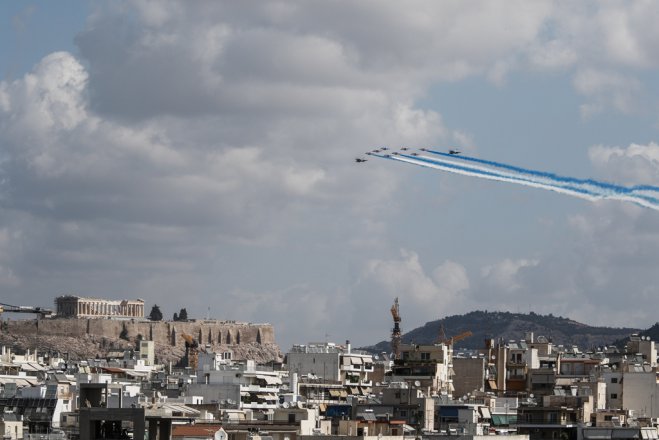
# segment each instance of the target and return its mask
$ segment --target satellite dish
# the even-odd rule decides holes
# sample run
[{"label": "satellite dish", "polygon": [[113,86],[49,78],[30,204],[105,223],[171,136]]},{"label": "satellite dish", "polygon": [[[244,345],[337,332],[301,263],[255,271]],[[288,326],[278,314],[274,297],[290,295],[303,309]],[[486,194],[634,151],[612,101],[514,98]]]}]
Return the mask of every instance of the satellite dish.
[{"label": "satellite dish", "polygon": [[418,387],[421,385],[420,381],[418,380],[417,379],[414,383],[415,386]]},{"label": "satellite dish", "polygon": [[285,402],[282,404],[283,408],[288,409],[290,406],[289,402]]},{"label": "satellite dish", "polygon": [[235,404],[234,403],[232,399],[227,399],[227,404],[231,405]]}]

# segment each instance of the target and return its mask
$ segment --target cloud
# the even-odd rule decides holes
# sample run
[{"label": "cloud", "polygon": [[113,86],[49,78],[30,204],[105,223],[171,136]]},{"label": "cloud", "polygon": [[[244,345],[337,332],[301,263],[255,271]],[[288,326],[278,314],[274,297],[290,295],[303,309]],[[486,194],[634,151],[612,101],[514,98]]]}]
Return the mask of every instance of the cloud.
[{"label": "cloud", "polygon": [[622,75],[617,73],[605,72],[592,69],[579,70],[573,80],[576,91],[592,99],[590,103],[582,105],[581,110],[582,117],[588,118],[610,107],[624,113],[631,113],[635,108],[635,103],[637,95],[640,91],[641,87],[640,82],[635,78]]},{"label": "cloud", "polygon": [[538,266],[539,261],[526,259],[512,260],[507,258],[495,264],[483,267],[481,271],[481,275],[486,284],[500,291],[511,292],[518,290],[522,287],[522,281],[517,277],[525,268]]},{"label": "cloud", "polygon": [[653,142],[646,145],[636,144],[631,144],[627,147],[610,147],[599,145],[589,148],[588,154],[591,162],[598,171],[603,175],[609,176],[610,179],[624,182],[629,185],[647,184],[654,185],[659,181],[659,145]]},{"label": "cloud", "polygon": [[368,262],[362,277],[380,286],[390,297],[403,295],[408,306],[418,311],[419,319],[432,319],[432,310],[427,309],[434,304],[441,304],[447,308],[455,307],[459,308],[464,299],[462,295],[470,286],[466,269],[458,263],[447,261],[436,267],[431,274],[427,274],[421,264],[418,254],[407,250],[401,250],[401,258],[396,260],[372,260]]}]

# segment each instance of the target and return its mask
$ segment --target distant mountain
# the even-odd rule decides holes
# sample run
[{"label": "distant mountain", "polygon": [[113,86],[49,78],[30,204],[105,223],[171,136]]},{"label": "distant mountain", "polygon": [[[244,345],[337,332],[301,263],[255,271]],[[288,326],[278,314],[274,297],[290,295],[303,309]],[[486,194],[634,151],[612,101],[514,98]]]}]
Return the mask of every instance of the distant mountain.
[{"label": "distant mountain", "polygon": [[[645,334],[642,330],[635,328],[594,327],[566,318],[550,315],[540,315],[532,312],[528,314],[504,312],[475,311],[462,315],[455,315],[427,323],[423,326],[405,333],[402,338],[403,343],[411,343],[426,344],[435,342],[439,339],[442,326],[446,337],[452,337],[467,331],[473,332],[471,336],[455,342],[454,347],[472,349],[483,348],[486,339],[503,340],[523,340],[527,332],[533,332],[534,336],[544,336],[553,341],[554,345],[575,345],[584,351],[598,346],[611,345],[625,340],[633,333]],[[362,349],[375,353],[391,352],[390,340],[386,340]],[[659,340],[659,323],[646,331],[654,330],[654,340]]]}]

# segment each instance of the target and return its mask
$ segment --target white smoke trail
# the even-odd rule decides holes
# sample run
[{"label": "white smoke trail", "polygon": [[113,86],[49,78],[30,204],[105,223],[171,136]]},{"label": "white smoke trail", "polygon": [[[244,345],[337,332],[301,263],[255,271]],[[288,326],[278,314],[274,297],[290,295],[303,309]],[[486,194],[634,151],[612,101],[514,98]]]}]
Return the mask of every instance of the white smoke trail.
[{"label": "white smoke trail", "polygon": [[490,180],[506,182],[553,191],[592,201],[604,199],[611,199],[631,202],[650,209],[659,210],[659,188],[650,186],[639,186],[630,188],[597,181],[590,179],[586,180],[560,176],[549,173],[526,169],[500,163],[462,156],[458,157],[433,151],[428,151],[440,157],[432,157],[424,155],[414,155],[402,153],[390,154],[373,154],[377,157],[387,158],[406,163],[433,169]]},{"label": "white smoke trail", "polygon": [[558,186],[532,180],[522,176],[511,174],[488,171],[480,169],[482,167],[472,167],[462,166],[454,164],[449,161],[435,161],[433,158],[427,161],[416,159],[416,156],[412,158],[395,155],[389,158],[396,160],[425,167],[463,175],[476,177],[484,179],[513,183],[531,187],[544,189],[577,197],[586,199],[591,201],[598,200],[599,196],[585,191],[581,191],[566,187]]}]

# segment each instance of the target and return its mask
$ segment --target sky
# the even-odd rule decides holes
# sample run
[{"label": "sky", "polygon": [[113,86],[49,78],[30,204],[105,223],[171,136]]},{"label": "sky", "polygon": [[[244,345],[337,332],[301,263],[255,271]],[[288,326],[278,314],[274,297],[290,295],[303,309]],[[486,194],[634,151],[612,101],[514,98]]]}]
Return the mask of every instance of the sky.
[{"label": "sky", "polygon": [[590,178],[622,185],[659,185],[659,4],[651,1],[396,1],[120,1],[4,2],[0,4],[0,248],[0,303],[52,307],[55,296],[67,294],[113,299],[145,299],[147,311],[156,303],[167,318],[185,307],[189,316],[272,324],[283,352],[296,343],[351,340],[354,347],[388,339],[393,325],[389,309],[399,297],[403,333],[439,318],[476,310],[549,313],[593,325],[646,328],[657,322],[653,305],[659,293],[659,212],[617,200],[590,201],[529,187],[459,175],[373,158],[357,165],[354,159],[379,146],[458,148],[469,156],[577,178]]}]

